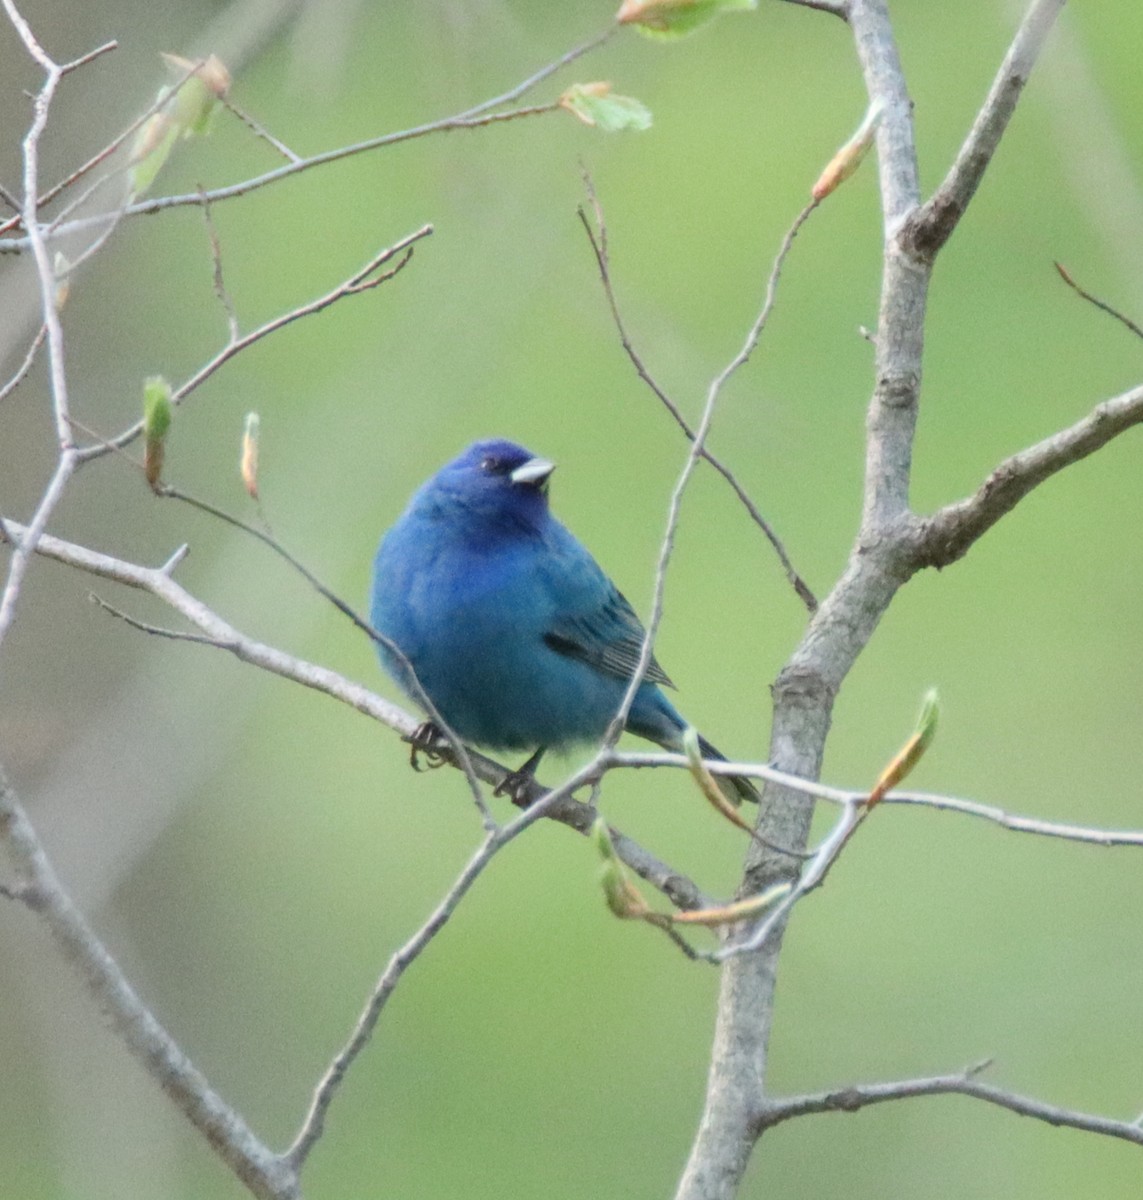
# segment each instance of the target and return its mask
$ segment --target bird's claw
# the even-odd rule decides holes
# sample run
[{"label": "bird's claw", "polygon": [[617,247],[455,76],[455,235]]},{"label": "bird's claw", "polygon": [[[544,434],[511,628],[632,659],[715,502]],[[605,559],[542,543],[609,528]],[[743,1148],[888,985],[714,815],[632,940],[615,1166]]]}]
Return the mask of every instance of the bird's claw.
[{"label": "bird's claw", "polygon": [[[440,728],[433,721],[426,721],[421,724],[405,739],[410,745],[410,767],[419,772],[439,767],[447,761],[445,754],[437,746],[444,736]],[[421,760],[422,753],[425,761],[423,766]]]},{"label": "bird's claw", "polygon": [[532,794],[533,788],[536,783],[535,773],[545,751],[545,747],[541,747],[517,770],[509,772],[494,790],[494,796],[503,796],[509,798],[515,807],[528,808],[535,798]]},{"label": "bird's claw", "polygon": [[531,802],[531,791],[535,781],[533,773],[522,769],[507,773],[494,790],[493,796],[509,798],[512,804],[520,808],[528,808]]}]

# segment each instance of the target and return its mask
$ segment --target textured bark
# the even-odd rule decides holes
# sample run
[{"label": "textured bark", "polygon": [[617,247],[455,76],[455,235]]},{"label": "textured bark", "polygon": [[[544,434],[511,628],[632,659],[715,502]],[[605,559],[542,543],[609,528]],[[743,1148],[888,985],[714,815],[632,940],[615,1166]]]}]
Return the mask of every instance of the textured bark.
[{"label": "textured bark", "polygon": [[[883,269],[873,390],[868,409],[864,499],[861,526],[844,573],[810,621],[807,631],[774,685],[771,759],[781,770],[817,780],[836,694],[902,584],[921,568],[954,558],[1046,474],[1040,455],[1019,480],[990,481],[979,495],[923,523],[908,509],[912,453],[920,394],[927,297],[933,261],[979,184],[1062,0],[1035,0],[939,196],[922,209],[910,101],[885,0],[852,0],[846,10],[870,100],[882,109],[877,144],[884,231]],[[704,1112],[675,1200],[730,1200],[737,1195],[753,1149],[773,1110],[766,1091],[767,1053],[783,927],[778,925],[759,950],[729,958],[723,966],[716,1030]],[[769,842],[800,849],[806,845],[813,805],[806,797],[770,784],[764,794],[758,828]],[[756,845],[749,853],[741,895],[756,894],[797,872],[797,863]],[[1113,435],[1104,423],[1096,432],[1086,426],[1078,440],[1088,452]],[[1137,418],[1134,395],[1118,400],[1116,431]]]}]

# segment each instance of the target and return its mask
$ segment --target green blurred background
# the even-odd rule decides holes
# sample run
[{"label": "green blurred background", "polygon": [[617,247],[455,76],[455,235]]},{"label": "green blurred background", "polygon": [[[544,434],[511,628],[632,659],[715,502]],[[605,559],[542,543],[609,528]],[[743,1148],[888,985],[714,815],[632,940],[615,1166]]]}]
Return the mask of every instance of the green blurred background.
[{"label": "green blurred background", "polygon": [[[609,79],[654,111],[648,134],[606,137],[562,115],[422,140],[325,168],[214,209],[227,281],[245,328],[328,289],[381,248],[428,220],[437,229],[398,280],[275,335],[223,370],[178,414],[167,461],[170,480],[236,511],[247,511],[235,470],[243,413],[263,415],[262,491],[274,531],[344,597],[363,604],[375,542],[417,483],[476,435],[507,435],[556,460],[555,507],[645,613],[669,494],[686,447],[620,352],[576,211],[587,166],[608,214],[616,288],[637,345],[688,414],[753,317],[776,246],[821,167],[862,116],[863,92],[847,29],[828,16],[767,2],[669,47],[625,34],[539,91],[545,99],[575,80]],[[64,877],[156,1012],[214,1083],[276,1147],[286,1144],[387,957],[423,920],[476,844],[480,826],[457,774],[413,775],[397,738],[352,712],[204,648],[146,639],[86,603],[90,580],[42,562],[33,570],[3,662],[0,750]],[[603,908],[592,848],[563,827],[538,827],[504,853],[400,988],[337,1103],[305,1177],[310,1198],[664,1197],[671,1194],[700,1112],[718,981],[650,930],[615,922]],[[944,813],[883,809],[793,921],[782,960],[770,1079],[778,1092],[952,1070],[994,1054],[993,1080],[1062,1104],[1129,1118],[1143,1108],[1140,853],[1034,840]],[[1052,819],[1142,827],[1143,497],[1136,433],[1041,488],[955,568],[916,579],[900,596],[839,697],[824,775],[832,783],[866,785],[909,730],[923,689],[940,687],[944,723],[915,783]],[[923,510],[965,494],[996,462],[1140,379],[1140,344],[1062,287],[1053,258],[1115,304],[1143,314],[1143,108],[1138,101],[1143,9],[1132,0],[1069,10],[973,208],[939,265],[933,292],[913,500]],[[65,83],[45,149],[45,178],[70,169],[144,106],[161,80],[157,51],[248,56],[232,95],[302,154],[449,114],[498,93],[607,23],[612,4],[436,0],[404,4],[310,3],[281,16],[271,4],[28,0],[24,14],[60,59],[116,36],[123,49]],[[763,348],[727,391],[711,439],[774,524],[819,595],[838,575],[857,524],[871,352],[856,327],[875,326],[881,234],[871,163],[808,224],[794,248]],[[0,1195],[30,1200],[230,1199],[244,1193],[111,1036],[25,912],[0,908]],[[1143,1177],[1139,1149],[1032,1123],[963,1099],[939,1098],[782,1126],[758,1148],[743,1198],[1135,1197]],[[770,684],[803,629],[804,615],[765,542],[718,477],[700,470],[686,499],[659,647],[689,716],[732,756],[766,755]],[[75,283],[65,316],[75,413],[103,433],[134,419],[146,374],[183,380],[225,340],[201,214],[190,209],[129,221]],[[181,581],[245,631],[393,694],[364,639],[261,548],[184,509],[155,500],[121,459],[84,470],[51,525],[54,532],[148,563],[190,542]],[[914,97],[924,184],[937,183],[1002,57],[1019,8],[993,0],[892,4]],[[717,894],[732,890],[744,855],[740,836],[711,816],[682,775],[610,776],[603,802],[610,819]],[[26,517],[51,467],[43,364],[0,412],[0,508]],[[236,181],[276,165],[272,154],[231,119],[182,148],[156,192]],[[7,24],[0,35],[0,183],[16,187],[31,70]],[[32,330],[23,265],[0,259],[6,377]],[[155,602],[99,584],[100,594],[148,620],[172,620]]]}]

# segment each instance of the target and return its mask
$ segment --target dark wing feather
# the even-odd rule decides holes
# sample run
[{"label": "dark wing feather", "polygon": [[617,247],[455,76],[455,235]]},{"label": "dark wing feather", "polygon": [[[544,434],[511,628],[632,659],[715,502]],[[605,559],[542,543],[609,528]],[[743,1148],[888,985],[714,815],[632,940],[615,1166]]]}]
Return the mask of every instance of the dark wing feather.
[{"label": "dark wing feather", "polygon": [[[612,586],[601,605],[592,611],[560,619],[544,636],[545,643],[556,652],[578,659],[605,673],[629,680],[637,667],[645,634],[645,630],[626,598]],[[648,682],[675,687],[653,655],[644,677]]]}]

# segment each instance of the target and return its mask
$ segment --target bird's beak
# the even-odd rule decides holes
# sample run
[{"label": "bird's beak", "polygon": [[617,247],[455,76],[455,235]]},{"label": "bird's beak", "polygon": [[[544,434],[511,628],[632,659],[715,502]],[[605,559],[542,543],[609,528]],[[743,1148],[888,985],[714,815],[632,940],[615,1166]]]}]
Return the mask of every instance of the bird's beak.
[{"label": "bird's beak", "polygon": [[547,482],[556,465],[549,460],[537,457],[527,461],[511,472],[510,477],[513,483],[536,486],[542,491],[546,490]]}]

